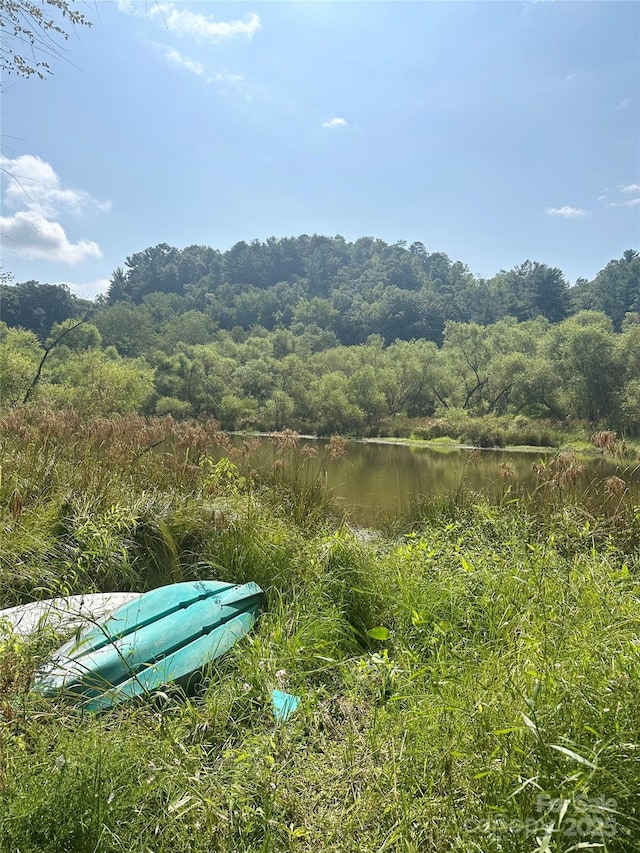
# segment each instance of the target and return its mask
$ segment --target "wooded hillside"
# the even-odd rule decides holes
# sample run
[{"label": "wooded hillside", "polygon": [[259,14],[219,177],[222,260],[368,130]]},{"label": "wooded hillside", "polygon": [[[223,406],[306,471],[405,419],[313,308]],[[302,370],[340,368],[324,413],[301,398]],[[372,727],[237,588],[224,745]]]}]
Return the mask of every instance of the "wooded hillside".
[{"label": "wooded hillside", "polygon": [[408,245],[364,238],[348,244],[342,237],[305,236],[237,244],[225,253],[199,245],[180,250],[163,244],[133,255],[113,274],[108,294],[91,303],[74,297],[65,286],[27,282],[2,288],[2,335],[3,407],[40,396],[54,405],[73,405],[110,413],[127,411],[217,418],[225,428],[279,429],[286,426],[317,432],[402,432],[397,420],[443,416],[516,416],[565,424],[568,419],[636,434],[640,432],[640,254],[630,250],[608,264],[591,282],[581,280],[571,289],[560,270],[531,260],[486,280],[474,277],[465,265],[415,243]]}]

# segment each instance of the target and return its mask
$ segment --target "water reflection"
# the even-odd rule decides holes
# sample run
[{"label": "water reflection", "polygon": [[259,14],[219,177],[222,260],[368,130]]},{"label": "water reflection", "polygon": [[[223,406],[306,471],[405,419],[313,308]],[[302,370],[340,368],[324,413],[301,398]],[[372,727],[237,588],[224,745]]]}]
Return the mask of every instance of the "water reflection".
[{"label": "water reflection", "polygon": [[[478,450],[383,444],[350,440],[346,446],[346,455],[340,460],[331,460],[324,452],[328,442],[322,440],[300,439],[300,446],[310,445],[318,449],[317,456],[308,460],[307,475],[310,479],[319,476],[325,477],[336,498],[351,518],[361,524],[372,524],[382,517],[406,511],[417,495],[437,496],[452,494],[464,489],[483,492],[494,497],[503,494],[510,484],[526,490],[535,488],[538,482],[532,464],[547,460],[556,453],[512,451]],[[583,480],[586,488],[591,480],[617,475],[629,480],[631,475],[628,465],[618,466],[609,460],[586,456],[582,461],[586,468]],[[256,466],[271,466],[277,457],[276,449],[272,440],[265,438],[260,442],[255,461]],[[243,438],[236,436],[233,443],[241,447]],[[637,468],[632,479],[640,482]]]}]

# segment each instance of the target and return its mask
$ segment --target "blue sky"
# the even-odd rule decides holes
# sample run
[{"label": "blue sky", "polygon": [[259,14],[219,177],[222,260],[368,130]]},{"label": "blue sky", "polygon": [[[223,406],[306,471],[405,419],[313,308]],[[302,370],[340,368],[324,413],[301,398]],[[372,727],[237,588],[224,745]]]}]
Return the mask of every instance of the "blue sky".
[{"label": "blue sky", "polygon": [[237,241],[315,233],[423,242],[428,251],[442,251],[484,277],[531,259],[560,267],[572,285],[580,275],[591,279],[609,260],[640,244],[640,3],[634,2],[231,2],[78,2],[94,25],[71,37],[47,81],[4,77],[2,111],[2,203],[3,265],[19,281],[66,282],[76,293],[91,297],[107,287],[109,275],[131,254],[161,242],[180,247],[199,242],[225,251]]}]

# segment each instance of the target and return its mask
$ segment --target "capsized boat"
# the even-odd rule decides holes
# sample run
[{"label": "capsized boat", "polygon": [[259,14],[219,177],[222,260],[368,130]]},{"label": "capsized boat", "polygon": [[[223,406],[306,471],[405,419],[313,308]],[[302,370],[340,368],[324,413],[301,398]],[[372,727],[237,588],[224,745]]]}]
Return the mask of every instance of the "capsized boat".
[{"label": "capsized boat", "polygon": [[122,592],[84,594],[41,600],[0,610],[0,632],[5,630],[20,636],[30,636],[42,631],[68,632],[73,629],[103,620],[120,606],[139,597],[140,593]]},{"label": "capsized boat", "polygon": [[237,585],[216,581],[197,581],[174,584],[155,589],[120,607],[104,622],[84,630],[58,650],[50,661],[37,671],[32,688],[44,696],[68,695],[81,702],[84,709],[98,712],[129,699],[141,696],[170,683],[186,685],[209,664],[226,652],[254,626],[264,594],[256,583]]}]

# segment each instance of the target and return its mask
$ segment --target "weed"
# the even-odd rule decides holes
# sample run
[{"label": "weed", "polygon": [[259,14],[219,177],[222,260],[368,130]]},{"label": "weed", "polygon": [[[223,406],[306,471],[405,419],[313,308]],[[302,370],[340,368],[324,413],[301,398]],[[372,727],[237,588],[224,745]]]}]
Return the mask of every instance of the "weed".
[{"label": "weed", "polygon": [[[266,607],[254,631],[209,669],[197,696],[171,692],[94,717],[28,692],[32,671],[61,640],[46,634],[32,643],[6,631],[0,634],[0,849],[25,853],[148,853],[230,853],[234,851],[405,851],[485,851],[509,853],[598,849],[612,853],[629,853],[640,845],[640,705],[636,698],[640,667],[640,510],[624,475],[585,483],[575,456],[563,455],[540,467],[536,491],[520,495],[505,465],[497,475],[500,491],[495,501],[461,486],[439,500],[416,499],[409,515],[369,538],[355,533],[331,509],[322,474],[330,454],[343,451],[337,439],[316,456],[291,432],[276,436],[271,471],[251,443],[235,451],[209,426],[129,417],[83,424],[73,415],[30,411],[8,414],[3,422],[0,499],[0,594],[5,605],[59,594],[120,588],[145,589],[178,579],[257,580],[266,592]],[[274,720],[270,692],[276,687],[300,696],[300,706],[285,724]],[[216,461],[220,445],[230,451],[224,462]]]}]

